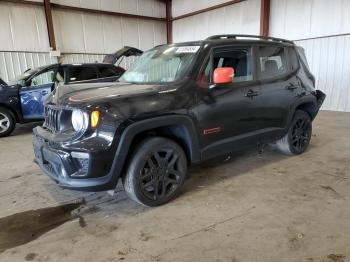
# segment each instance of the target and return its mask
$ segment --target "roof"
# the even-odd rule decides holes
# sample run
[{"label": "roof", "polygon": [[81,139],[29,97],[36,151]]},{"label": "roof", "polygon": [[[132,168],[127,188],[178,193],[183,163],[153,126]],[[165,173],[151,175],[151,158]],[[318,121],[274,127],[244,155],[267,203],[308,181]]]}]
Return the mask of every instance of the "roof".
[{"label": "roof", "polygon": [[102,65],[113,66],[113,64],[107,63],[97,62],[95,63],[63,63],[59,65],[64,66],[97,66]]},{"label": "roof", "polygon": [[215,35],[207,38],[203,40],[197,41],[191,41],[187,42],[177,43],[174,45],[200,45],[208,43],[209,44],[219,44],[238,43],[253,44],[251,43],[258,44],[277,44],[291,46],[295,45],[294,42],[289,40],[285,39],[270,37],[266,37],[254,35]]}]

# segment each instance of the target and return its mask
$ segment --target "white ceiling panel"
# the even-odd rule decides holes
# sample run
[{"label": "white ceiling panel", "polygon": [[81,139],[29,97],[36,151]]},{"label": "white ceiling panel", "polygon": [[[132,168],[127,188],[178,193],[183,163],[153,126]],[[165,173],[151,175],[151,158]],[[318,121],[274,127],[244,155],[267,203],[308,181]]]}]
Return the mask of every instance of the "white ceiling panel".
[{"label": "white ceiling panel", "polygon": [[[10,12],[10,8],[8,4],[6,3],[0,3],[0,34],[1,38],[0,45],[0,50],[13,50],[14,48],[14,42],[13,33],[11,25],[12,22],[10,18],[11,17]],[[2,60],[5,61],[5,60],[6,59]]]},{"label": "white ceiling panel", "polygon": [[155,46],[159,45],[164,44],[167,42],[167,35],[166,28],[166,24],[162,22],[154,22],[154,44]]},{"label": "white ceiling panel", "polygon": [[104,47],[104,30],[103,23],[101,15],[87,14],[83,14],[82,17],[84,37],[85,47],[85,52],[90,53],[103,53],[105,52]]},{"label": "white ceiling panel", "polygon": [[194,1],[182,0],[173,0],[172,7],[172,13],[174,17],[182,15],[196,11],[210,7],[220,4],[221,4],[231,1],[229,0],[198,0]]},{"label": "white ceiling panel", "polygon": [[139,22],[139,26],[140,44],[140,49],[145,50],[147,50],[155,46],[154,26],[155,25],[153,24],[158,22],[148,21],[141,21]]},{"label": "white ceiling panel", "polygon": [[1,2],[0,5],[0,20],[1,24],[0,33],[1,38],[0,45],[0,50],[17,51],[48,51],[49,48],[45,16],[43,8],[35,6]]},{"label": "white ceiling panel", "polygon": [[54,26],[56,37],[56,42],[57,48],[64,52],[85,52],[85,41],[83,23],[82,18],[83,14],[81,12],[69,11],[70,12],[60,10],[56,10],[53,12],[54,22]]},{"label": "white ceiling panel", "polygon": [[109,53],[114,52],[119,49],[123,47],[123,38],[121,26],[121,19],[120,17],[108,16],[104,16],[102,17],[103,23],[103,29],[104,39],[103,37],[104,52],[102,53]]},{"label": "white ceiling panel", "polygon": [[139,48],[140,44],[139,42],[140,40],[139,33],[138,20],[133,18],[124,18],[124,16],[121,20],[122,27],[123,43],[128,43],[126,44],[134,47]]},{"label": "white ceiling panel", "polygon": [[260,0],[250,0],[228,6],[200,14],[186,18],[175,20],[173,26],[174,41],[177,42],[197,40],[202,40],[209,36],[219,34],[259,34],[260,26]]},{"label": "white ceiling panel", "polygon": [[130,0],[124,1],[126,0],[121,0],[120,3],[120,10],[126,13],[138,13],[138,7],[137,9],[138,3],[138,1],[136,0]]},{"label": "white ceiling panel", "polygon": [[335,0],[331,1],[325,0],[292,0],[272,0],[271,3],[270,30],[270,35],[274,36],[287,38],[295,40],[300,39],[350,33],[350,0]]},{"label": "white ceiling panel", "polygon": [[122,0],[100,0],[101,4],[101,10],[104,10],[118,12],[121,10],[121,1],[124,1]]}]

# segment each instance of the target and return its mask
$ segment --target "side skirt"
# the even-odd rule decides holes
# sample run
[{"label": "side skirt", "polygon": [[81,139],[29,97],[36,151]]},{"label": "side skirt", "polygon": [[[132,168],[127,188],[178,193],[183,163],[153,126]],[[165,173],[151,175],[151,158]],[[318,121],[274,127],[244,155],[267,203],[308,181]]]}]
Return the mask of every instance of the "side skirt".
[{"label": "side skirt", "polygon": [[259,144],[264,144],[273,142],[279,139],[285,135],[288,129],[282,128],[267,128],[245,134],[232,137],[220,140],[207,146],[201,150],[201,162],[221,155],[238,151],[256,146]]}]

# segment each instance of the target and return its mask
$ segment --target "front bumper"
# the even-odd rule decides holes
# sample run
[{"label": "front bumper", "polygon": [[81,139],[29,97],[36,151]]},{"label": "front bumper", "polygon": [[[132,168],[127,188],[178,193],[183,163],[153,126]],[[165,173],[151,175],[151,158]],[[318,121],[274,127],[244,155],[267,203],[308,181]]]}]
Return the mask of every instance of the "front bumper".
[{"label": "front bumper", "polygon": [[76,152],[70,152],[52,147],[46,139],[38,135],[38,132],[34,128],[33,139],[33,146],[35,157],[35,161],[46,175],[53,179],[59,186],[71,189],[85,191],[101,191],[114,189],[118,180],[111,170],[104,175],[96,177],[93,177],[93,170],[101,170],[95,167],[103,165],[106,166],[106,163],[101,163],[101,158],[88,153],[80,154]]}]

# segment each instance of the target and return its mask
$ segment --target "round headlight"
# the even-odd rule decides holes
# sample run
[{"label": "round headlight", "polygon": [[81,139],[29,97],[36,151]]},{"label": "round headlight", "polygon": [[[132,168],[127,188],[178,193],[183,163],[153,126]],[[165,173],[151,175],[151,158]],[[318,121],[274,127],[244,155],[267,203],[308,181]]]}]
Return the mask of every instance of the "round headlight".
[{"label": "round headlight", "polygon": [[72,125],[74,129],[74,130],[78,132],[83,130],[85,127],[85,117],[84,113],[80,110],[73,110],[71,120]]}]

